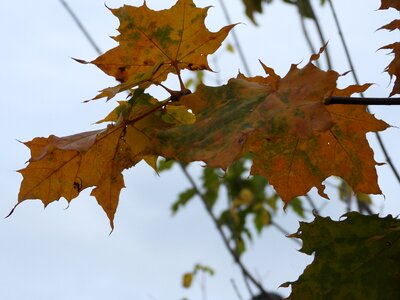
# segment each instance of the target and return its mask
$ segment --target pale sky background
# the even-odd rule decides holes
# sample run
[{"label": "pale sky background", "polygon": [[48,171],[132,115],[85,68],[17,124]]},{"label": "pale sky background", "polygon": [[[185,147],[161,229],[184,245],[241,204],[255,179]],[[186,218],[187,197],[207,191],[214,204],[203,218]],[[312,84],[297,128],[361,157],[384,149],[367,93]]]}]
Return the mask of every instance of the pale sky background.
[{"label": "pale sky background", "polygon": [[[65,199],[50,205],[45,211],[40,201],[27,201],[18,207],[11,217],[0,221],[0,299],[16,300],[23,299],[43,300],[60,299],[104,299],[171,300],[186,297],[192,300],[202,299],[198,280],[190,290],[181,289],[181,275],[198,262],[213,267],[217,275],[207,279],[206,286],[208,299],[237,299],[230,281],[234,279],[245,299],[249,298],[238,269],[233,262],[199,201],[195,200],[172,219],[169,208],[178,193],[190,186],[178,169],[157,177],[149,167],[142,164],[125,172],[126,187],[121,194],[120,203],[115,219],[115,229],[110,237],[107,217],[87,190],[75,199],[66,211],[67,203]],[[21,178],[15,171],[23,167],[29,156],[29,150],[16,140],[27,141],[37,136],[68,135],[97,128],[92,124],[107,114],[116,104],[115,100],[83,104],[83,100],[93,97],[99,89],[115,84],[113,80],[95,67],[75,63],[70,56],[90,60],[97,56],[58,0],[26,1],[3,1],[0,13],[0,30],[2,38],[0,80],[2,90],[0,98],[3,113],[0,122],[2,130],[0,164],[0,216],[6,216],[16,202]],[[253,75],[261,74],[258,58],[284,76],[291,64],[308,60],[310,54],[305,44],[295,9],[277,0],[271,5],[264,7],[266,12],[256,17],[260,25],[256,27],[244,16],[241,0],[226,0],[233,21],[245,23],[235,28],[249,62]],[[361,81],[377,83],[365,94],[386,97],[391,89],[389,76],[382,71],[392,59],[383,51],[375,51],[380,47],[399,40],[399,34],[375,30],[398,16],[392,11],[376,11],[381,1],[350,0],[336,0],[335,4]],[[289,289],[277,289],[282,282],[296,280],[311,259],[297,251],[298,246],[272,228],[264,231],[244,256],[244,261],[268,289],[288,295]],[[108,36],[115,35],[118,21],[106,8],[103,1],[89,0],[85,1],[69,0],[69,4],[75,11],[101,48],[107,50],[116,45]],[[400,211],[399,187],[388,166],[378,167],[380,185],[386,197],[376,197],[375,210],[398,215]],[[328,40],[335,70],[342,73],[349,70],[328,6],[317,10]],[[236,54],[216,53],[218,64],[215,68],[223,82],[243,68]],[[226,24],[217,0],[203,0],[194,2],[200,7],[213,5],[206,22],[211,31],[215,31]],[[395,162],[399,167],[400,130],[392,127],[382,134]],[[372,111],[392,125],[400,127],[400,107],[373,107]],[[280,213],[277,221],[290,232],[296,231],[299,219],[289,211]],[[333,198],[323,213],[337,218],[342,212],[338,200]],[[174,0],[148,0],[148,6],[155,9],[167,8],[174,4]],[[124,4],[141,5],[142,1],[107,0],[107,7],[118,7]],[[384,160],[372,134],[371,139],[378,161]],[[353,83],[351,74],[340,80],[342,86]],[[199,174],[199,167],[192,167],[193,174]],[[319,206],[327,200],[318,199]],[[320,1],[312,1],[316,8]]]}]

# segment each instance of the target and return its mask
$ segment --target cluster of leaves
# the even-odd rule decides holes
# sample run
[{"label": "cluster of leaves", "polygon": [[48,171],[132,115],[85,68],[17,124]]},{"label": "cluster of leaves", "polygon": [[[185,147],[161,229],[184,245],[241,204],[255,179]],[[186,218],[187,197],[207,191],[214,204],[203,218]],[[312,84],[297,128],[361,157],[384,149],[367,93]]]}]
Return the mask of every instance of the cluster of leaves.
[{"label": "cluster of leaves", "polygon": [[[144,4],[139,7],[126,6],[110,11],[120,19],[119,35],[113,38],[120,44],[91,62],[121,82],[117,86],[104,89],[95,99],[105,97],[110,98],[125,90],[130,91],[129,100],[121,102],[102,122],[111,122],[105,129],[63,137],[36,138],[25,144],[31,149],[31,158],[27,167],[19,172],[24,176],[19,195],[19,203],[27,199],[41,199],[45,205],[62,197],[70,201],[86,188],[95,186],[92,193],[106,212],[112,227],[120,192],[124,185],[122,171],[145,159],[153,168],[158,155],[183,162],[203,161],[210,167],[226,169],[244,156],[251,154],[253,163],[249,173],[265,177],[286,204],[297,197],[306,194],[314,185],[321,196],[326,197],[322,182],[331,175],[340,176],[357,192],[379,194],[373,153],[366,138],[367,132],[384,130],[388,125],[367,112],[365,106],[355,105],[327,106],[329,98],[336,96],[347,96],[367,90],[369,84],[361,86],[356,85],[340,90],[335,86],[340,75],[334,71],[323,71],[313,64],[319,57],[325,46],[303,67],[294,64],[283,79],[270,68],[261,63],[266,75],[248,78],[241,74],[223,86],[213,87],[202,85],[192,94],[184,85],[180,73],[182,69],[197,70],[210,70],[206,56],[216,51],[234,25],[229,25],[214,33],[208,31],[204,24],[208,8],[197,8],[191,0],[179,0],[172,8],[155,12]],[[172,96],[160,102],[144,92],[151,85],[163,86]],[[180,91],[172,91],[161,83],[169,74],[176,74],[181,87]],[[243,205],[235,203],[236,209]]]},{"label": "cluster of leaves", "polygon": [[[332,175],[341,177],[344,181],[340,189],[340,198],[348,202],[354,198],[359,205],[372,203],[368,194],[382,193],[377,183],[376,164],[365,134],[386,129],[389,125],[371,115],[363,105],[329,105],[332,97],[349,97],[355,93],[364,92],[371,84],[353,85],[341,90],[337,88],[337,81],[341,75],[333,70],[324,71],[315,66],[326,45],[303,66],[293,65],[284,77],[277,75],[274,70],[261,63],[265,75],[248,78],[241,74],[221,86],[213,87],[200,84],[195,92],[191,92],[181,78],[181,70],[203,71],[210,70],[206,56],[215,52],[235,25],[229,25],[216,32],[209,32],[204,23],[208,8],[197,8],[191,0],[180,0],[169,9],[154,12],[144,4],[139,7],[127,6],[110,10],[120,20],[119,35],[113,38],[120,44],[91,62],[77,61],[95,65],[120,82],[116,86],[103,89],[94,99],[111,98],[124,91],[130,92],[127,100],[118,102],[117,107],[98,123],[109,123],[104,129],[62,137],[51,135],[46,138],[40,137],[24,143],[32,152],[28,166],[20,171],[23,176],[17,205],[27,199],[39,199],[46,205],[61,198],[71,201],[84,189],[94,187],[92,194],[105,211],[113,228],[113,219],[124,183],[122,172],[144,160],[157,172],[167,169],[176,161],[185,164],[195,161],[204,161],[207,166],[203,173],[203,196],[209,208],[213,208],[223,187],[228,191],[228,206],[218,217],[219,226],[227,228],[231,235],[229,239],[239,257],[246,249],[246,239],[253,239],[247,219],[252,219],[254,226],[259,233],[272,222],[272,215],[276,210],[279,197],[302,217],[304,212],[298,197],[306,194],[311,188],[316,187],[320,195],[326,198],[323,181]],[[312,224],[303,223],[295,236],[303,240],[303,252],[309,254],[316,253],[314,262],[293,285],[292,298],[323,299],[338,295],[342,298],[366,298],[385,288],[384,298],[392,299],[399,298],[399,221],[389,217],[380,220],[377,216],[364,217],[358,214],[348,214],[345,221],[337,222],[317,216]],[[399,70],[400,42],[381,47],[392,51],[396,57],[385,70],[396,79],[391,96],[400,92]],[[309,0],[283,0],[298,7],[302,17],[315,18]],[[194,187],[180,194],[172,209],[175,213],[199,192]],[[254,12],[262,12],[261,4],[272,0],[243,0],[250,18],[254,21]],[[145,92],[152,85],[162,86],[171,96],[161,101]],[[207,267],[196,265],[193,271],[184,275],[182,284],[188,288],[197,272],[214,273]],[[175,75],[181,87],[177,92],[162,84],[170,73]],[[394,8],[400,12],[399,0],[382,0],[381,9]],[[392,31],[400,28],[400,21],[396,20],[381,28]],[[161,165],[157,165],[159,155],[166,158]],[[362,287],[353,292],[355,284]],[[272,185],[276,192],[269,192]]]},{"label": "cluster of leaves", "polygon": [[[225,172],[218,168],[204,167],[201,179],[203,184],[201,193],[208,205],[210,209],[213,209],[218,199],[223,199],[226,197],[221,196],[221,191],[226,190],[226,195],[227,203],[219,213],[218,220],[219,226],[226,228],[229,233],[229,239],[232,244],[235,251],[239,256],[245,252],[246,248],[246,241],[253,241],[253,227],[259,235],[263,229],[271,224],[273,217],[277,212],[279,207],[279,197],[268,184],[267,180],[263,177],[258,175],[252,176],[248,176],[249,172],[248,166],[251,162],[246,158],[242,158],[231,165]],[[171,209],[174,215],[191,200],[198,196],[196,189],[191,187],[180,193],[177,200],[173,203]],[[287,206],[302,218],[306,217],[302,202],[299,198],[295,198]],[[174,161],[159,160],[158,172],[170,169],[173,165]]]}]

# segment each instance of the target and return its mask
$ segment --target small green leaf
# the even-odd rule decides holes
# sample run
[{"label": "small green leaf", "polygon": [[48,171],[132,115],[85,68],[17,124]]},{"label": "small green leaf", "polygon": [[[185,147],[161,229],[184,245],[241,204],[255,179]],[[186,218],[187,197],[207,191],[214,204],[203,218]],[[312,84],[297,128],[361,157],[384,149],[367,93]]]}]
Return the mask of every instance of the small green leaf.
[{"label": "small green leaf", "polygon": [[161,159],[158,161],[158,165],[157,169],[159,173],[165,171],[170,170],[175,162],[176,161],[172,160]]},{"label": "small green leaf", "polygon": [[212,206],[213,206],[218,197],[219,193],[220,183],[220,178],[218,173],[218,169],[212,168],[205,168],[203,174],[202,178],[203,180],[204,196],[207,202]]},{"label": "small green leaf", "polygon": [[177,212],[180,208],[185,206],[191,198],[193,198],[196,194],[196,190],[192,188],[191,188],[179,194],[178,200],[174,203],[173,204],[171,208],[173,214],[176,214]]},{"label": "small green leaf", "polygon": [[288,206],[299,216],[303,218],[305,218],[304,208],[303,207],[302,202],[299,198],[295,198],[290,202]]},{"label": "small green leaf", "polygon": [[263,207],[262,207],[255,213],[253,221],[254,223],[254,225],[258,233],[261,233],[262,229],[266,226],[270,225],[271,223],[271,216],[268,210],[267,210]]}]

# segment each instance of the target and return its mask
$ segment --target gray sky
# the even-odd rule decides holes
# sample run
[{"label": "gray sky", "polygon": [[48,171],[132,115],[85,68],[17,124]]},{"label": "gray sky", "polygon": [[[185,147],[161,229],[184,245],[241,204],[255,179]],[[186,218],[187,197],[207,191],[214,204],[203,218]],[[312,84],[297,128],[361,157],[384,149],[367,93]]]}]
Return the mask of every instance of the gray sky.
[{"label": "gray sky", "polygon": [[[169,300],[187,297],[192,300],[202,299],[198,280],[190,290],[183,290],[180,285],[180,276],[198,262],[214,267],[217,274],[206,282],[208,299],[236,299],[230,280],[234,279],[245,297],[248,298],[239,273],[198,200],[194,201],[175,217],[171,219],[169,207],[178,193],[190,185],[177,169],[157,177],[151,169],[141,164],[126,172],[125,180],[127,188],[123,190],[115,220],[115,230],[110,237],[107,217],[86,190],[68,206],[65,200],[49,205],[44,212],[40,201],[27,201],[18,207],[13,216],[0,222],[0,236],[2,241],[0,251],[0,298],[12,300],[21,299],[45,300],[56,299],[145,299]],[[96,54],[58,1],[43,0],[39,1],[3,1],[0,13],[0,27],[2,39],[0,79],[2,90],[0,98],[3,115],[1,119],[2,137],[0,180],[2,184],[0,214],[5,217],[16,202],[21,177],[15,170],[22,168],[29,157],[29,150],[18,142],[52,134],[62,136],[97,128],[93,123],[105,116],[115,105],[115,100],[83,104],[81,102],[94,96],[98,90],[114,84],[113,80],[93,66],[81,65],[69,58],[95,59]],[[228,5],[233,21],[243,23],[235,28],[250,64],[253,75],[261,74],[258,58],[284,76],[292,63],[307,62],[310,53],[305,45],[295,9],[278,1],[267,7],[265,14],[257,17],[260,27],[256,28],[242,13],[243,9],[239,0],[230,0]],[[376,83],[367,93],[368,96],[388,96],[390,89],[388,75],[382,72],[392,58],[383,51],[375,52],[379,47],[399,40],[399,34],[375,30],[396,17],[394,12],[378,12],[380,1],[334,1],[361,81]],[[270,228],[252,245],[243,259],[266,287],[275,290],[283,282],[296,279],[311,259],[296,252],[298,246]],[[102,49],[106,50],[116,45],[108,36],[115,35],[118,21],[105,7],[103,1],[68,1]],[[399,187],[388,167],[378,167],[379,181],[386,198],[376,197],[376,208],[385,213],[400,214]],[[327,5],[317,13],[323,22],[335,69],[342,74],[349,70]],[[218,63],[215,67],[223,83],[243,68],[236,55],[217,52]],[[213,5],[206,22],[213,32],[226,24],[217,1],[213,0],[195,1],[198,6]],[[400,144],[398,128],[385,130],[383,137],[396,164],[400,165],[398,152]],[[392,125],[399,127],[399,108],[373,107],[372,111]],[[280,212],[278,221],[291,232],[296,231],[298,219],[291,213]],[[173,0],[147,0],[151,8],[166,8],[174,4]],[[324,213],[336,216],[342,214],[336,200],[332,199]],[[371,134],[377,161],[384,160]],[[114,0],[108,0],[107,7],[119,7],[125,2]],[[340,80],[342,86],[353,83],[350,74]],[[141,5],[142,1],[129,1],[124,4]],[[191,170],[195,175],[200,173],[195,165]],[[315,43],[319,48],[319,43],[313,34]],[[287,295],[288,290],[278,289]],[[320,204],[327,200],[317,199]],[[319,1],[312,1],[318,7]],[[213,83],[212,76],[207,81]]]}]

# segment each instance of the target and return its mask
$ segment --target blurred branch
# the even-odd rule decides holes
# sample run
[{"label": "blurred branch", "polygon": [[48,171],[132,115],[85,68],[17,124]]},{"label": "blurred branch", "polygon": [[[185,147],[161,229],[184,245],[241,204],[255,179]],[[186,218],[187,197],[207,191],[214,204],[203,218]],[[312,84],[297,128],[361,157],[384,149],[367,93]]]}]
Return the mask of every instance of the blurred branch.
[{"label": "blurred branch", "polygon": [[[231,33],[240,58],[242,62],[244,69],[247,75],[247,76],[251,76],[251,72],[249,66],[249,65],[245,56],[237,35],[235,31],[233,30],[232,29]],[[220,5],[224,14],[226,20],[228,24],[233,24],[227,8],[224,2],[224,0],[219,0]]]},{"label": "blurred branch", "polygon": [[236,294],[239,300],[244,300],[244,299],[240,293],[235,281],[234,280],[232,277],[231,282],[231,283]]},{"label": "blurred branch", "polygon": [[[312,54],[317,53],[311,39],[305,23],[305,17],[299,11],[300,22],[302,31],[308,46],[311,53]],[[320,64],[319,60],[316,60],[315,62],[318,68],[320,68]],[[298,4],[297,5],[298,7]],[[300,11],[300,8],[299,9]]]},{"label": "blurred branch", "polygon": [[59,0],[62,5],[72,18],[80,30],[96,52],[98,53],[96,54],[101,54],[101,50],[100,49],[95,42],[80,20],[74,12],[67,3],[63,0]]},{"label": "blurred branch", "polygon": [[[312,20],[313,20],[316,27],[319,38],[320,38],[321,46],[327,43],[327,41],[324,36],[323,33],[319,20],[316,14],[312,5],[311,1],[309,2],[310,6],[312,17],[313,15]],[[331,70],[333,69],[331,61],[329,49],[327,47],[325,50],[327,66],[329,67],[327,68]],[[300,0],[297,0],[297,4],[298,2]]]},{"label": "blurred branch", "polygon": [[251,281],[263,294],[268,295],[268,293],[256,279],[252,275],[247,269],[242,262],[241,259],[237,253],[230,245],[228,238],[224,232],[217,218],[214,214],[210,205],[205,197],[198,187],[194,180],[187,170],[185,166],[181,163],[179,164],[184,174],[192,186],[195,191],[197,195],[201,200],[208,214],[212,220],[218,231],[222,239],[224,244],[236,263],[242,271],[243,276]]},{"label": "blurred branch", "polygon": [[319,211],[314,202],[312,198],[307,194],[306,193],[305,198],[310,205],[312,209],[312,211],[318,214],[319,216]]}]

